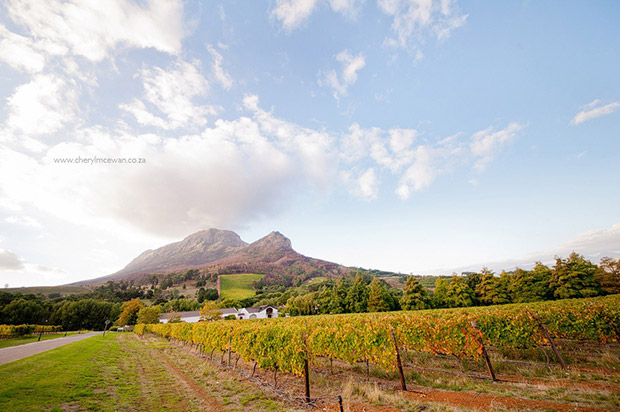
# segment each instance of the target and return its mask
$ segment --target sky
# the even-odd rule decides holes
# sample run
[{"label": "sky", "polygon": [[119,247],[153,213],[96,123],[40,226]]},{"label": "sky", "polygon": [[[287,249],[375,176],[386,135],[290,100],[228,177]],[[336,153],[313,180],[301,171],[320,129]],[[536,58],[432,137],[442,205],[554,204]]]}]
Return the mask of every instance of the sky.
[{"label": "sky", "polygon": [[126,0],[4,0],[0,9],[0,286],[59,285],[114,273],[145,249],[154,249],[208,227],[233,230],[250,243],[276,230],[290,238],[297,252],[346,265],[418,274],[446,274],[489,267],[498,271],[531,266],[537,259],[547,263],[575,251],[598,263],[601,257],[620,255],[620,4],[614,1],[588,1],[312,0],[230,1]]}]

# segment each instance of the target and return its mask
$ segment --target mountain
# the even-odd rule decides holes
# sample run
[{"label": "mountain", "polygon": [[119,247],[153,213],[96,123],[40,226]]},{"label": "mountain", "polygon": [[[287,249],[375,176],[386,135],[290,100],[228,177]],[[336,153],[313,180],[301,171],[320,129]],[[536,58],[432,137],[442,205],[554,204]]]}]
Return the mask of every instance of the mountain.
[{"label": "mountain", "polygon": [[264,279],[267,283],[289,284],[291,279],[301,277],[324,276],[336,277],[347,274],[351,269],[335,263],[305,256],[292,249],[291,241],[279,232],[273,232],[268,235],[245,247],[233,254],[203,266],[205,268],[220,273],[240,273],[244,272],[255,273],[262,273],[266,275]]},{"label": "mountain", "polygon": [[75,285],[104,283],[109,280],[133,279],[145,274],[170,272],[203,265],[233,254],[248,245],[235,232],[215,229],[208,229],[191,234],[181,241],[169,244],[154,250],[147,250],[134,259],[121,270],[111,275],[75,283]]},{"label": "mountain", "polygon": [[140,280],[151,274],[177,272],[193,269],[199,269],[207,272],[223,274],[228,273],[265,273],[265,281],[290,283],[292,278],[308,276],[338,276],[346,274],[350,269],[338,264],[304,256],[293,250],[291,240],[276,231],[250,244],[245,243],[235,232],[225,230],[209,229],[192,234],[180,241],[152,250],[147,250],[134,259],[121,270],[111,275],[89,280],[77,282],[71,285],[96,285],[111,280]]}]

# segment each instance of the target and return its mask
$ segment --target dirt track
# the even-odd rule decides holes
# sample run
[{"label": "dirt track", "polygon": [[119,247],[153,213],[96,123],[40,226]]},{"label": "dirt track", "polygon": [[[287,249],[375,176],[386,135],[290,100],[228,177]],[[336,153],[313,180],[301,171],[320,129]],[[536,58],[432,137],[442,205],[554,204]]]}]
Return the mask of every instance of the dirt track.
[{"label": "dirt track", "polygon": [[91,333],[81,334],[38,342],[34,342],[22,345],[4,348],[0,349],[0,365],[14,361],[65,345],[91,337],[101,333],[102,332],[93,332]]}]

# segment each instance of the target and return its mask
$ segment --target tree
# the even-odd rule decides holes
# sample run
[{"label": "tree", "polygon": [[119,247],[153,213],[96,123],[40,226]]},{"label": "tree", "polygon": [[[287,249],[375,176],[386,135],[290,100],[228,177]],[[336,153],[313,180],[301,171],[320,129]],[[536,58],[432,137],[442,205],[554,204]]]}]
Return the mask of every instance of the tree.
[{"label": "tree", "polygon": [[182,322],[180,313],[174,312],[170,315],[168,322],[169,323],[180,323]]},{"label": "tree", "polygon": [[492,271],[491,271],[486,267],[482,269],[480,281],[477,286],[475,290],[476,301],[477,300],[479,304],[486,305],[492,305],[495,298],[497,286],[497,279]]},{"label": "tree", "polygon": [[475,296],[474,292],[468,285],[465,278],[457,276],[453,276],[448,283],[446,293],[446,302],[449,307],[465,307],[472,306],[474,302]]},{"label": "tree", "polygon": [[550,285],[553,291],[553,296],[558,299],[590,297],[600,294],[598,290],[599,286],[594,278],[598,267],[577,253],[572,252],[567,259],[556,258],[556,264],[553,268],[550,281]]},{"label": "tree", "polygon": [[320,290],[315,293],[315,299],[318,309],[318,314],[328,314],[330,311],[330,307],[332,295],[332,291],[324,285],[323,285]]},{"label": "tree", "polygon": [[[471,273],[467,273],[465,277],[467,285],[475,292],[482,279],[482,273],[472,272]],[[488,268],[484,267],[483,268],[481,272],[488,271]],[[476,298],[476,303],[478,303],[477,300]]]},{"label": "tree", "polygon": [[537,262],[535,268],[529,271],[517,268],[513,277],[512,285],[513,299],[514,303],[520,303],[542,301],[551,298],[549,287],[549,282],[551,275],[551,270],[540,262]]},{"label": "tree", "polygon": [[330,313],[335,314],[345,313],[349,312],[347,304],[347,289],[344,282],[343,278],[339,278],[336,282],[335,286],[332,290],[332,296],[329,308]]},{"label": "tree", "polygon": [[404,294],[400,300],[400,304],[403,310],[415,310],[430,308],[430,301],[429,296],[426,290],[417,279],[412,276],[409,276],[406,281],[404,289]]},{"label": "tree", "polygon": [[207,321],[216,321],[221,319],[221,312],[217,308],[217,303],[210,301],[205,303],[200,311],[200,320]]},{"label": "tree", "polygon": [[598,268],[595,274],[595,280],[599,283],[601,290],[604,294],[620,294],[620,259],[614,259],[607,257],[602,258]]},{"label": "tree", "polygon": [[369,292],[368,287],[364,281],[360,273],[358,273],[352,285],[347,294],[346,303],[347,301],[347,306],[352,312],[357,313],[362,313],[367,311],[368,305],[368,298]]},{"label": "tree", "polygon": [[439,308],[449,307],[448,301],[448,280],[440,278],[435,282],[435,285],[432,298],[433,306]]},{"label": "tree", "polygon": [[201,303],[205,301],[213,301],[218,299],[219,295],[217,289],[211,288],[200,288],[198,294],[198,301]]},{"label": "tree", "polygon": [[15,325],[24,324],[44,324],[51,314],[48,305],[45,304],[38,299],[29,299],[19,298],[12,301],[3,308],[0,318],[2,319],[2,323]]},{"label": "tree", "polygon": [[137,319],[137,323],[146,324],[154,324],[159,323],[159,319],[160,311],[158,306],[154,306],[152,307],[144,307],[138,311]]},{"label": "tree", "polygon": [[318,292],[311,292],[313,293],[308,293],[294,297],[289,298],[286,304],[286,311],[294,316],[314,315],[319,313],[319,306],[315,298]]},{"label": "tree", "polygon": [[389,306],[386,298],[387,292],[384,287],[381,281],[379,281],[376,277],[371,281],[369,292],[367,306],[367,312],[380,312],[389,310]]},{"label": "tree", "polygon": [[494,295],[492,299],[492,303],[496,305],[501,304],[507,304],[512,302],[512,276],[506,272],[504,270],[500,275],[500,276],[496,283],[496,290]]},{"label": "tree", "polygon": [[144,308],[144,305],[138,297],[134,299],[126,302],[122,305],[121,309],[121,313],[119,317],[115,323],[120,326],[131,325],[135,325],[137,321],[137,315],[140,309]]}]

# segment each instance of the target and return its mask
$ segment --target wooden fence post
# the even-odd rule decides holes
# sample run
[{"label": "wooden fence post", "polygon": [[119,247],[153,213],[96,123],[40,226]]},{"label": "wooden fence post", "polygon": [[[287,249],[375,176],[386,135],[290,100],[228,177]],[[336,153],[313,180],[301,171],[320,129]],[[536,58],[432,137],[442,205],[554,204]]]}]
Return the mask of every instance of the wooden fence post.
[{"label": "wooden fence post", "polygon": [[230,369],[231,363],[231,347],[232,335],[233,334],[229,335],[228,356],[228,360],[227,365]]},{"label": "wooden fence post", "polygon": [[[493,381],[497,381],[497,379],[493,370],[491,362],[482,339],[479,335],[478,340],[482,348],[482,355],[485,361],[488,370],[491,377]],[[477,328],[477,325],[475,321],[471,321],[471,324],[475,331],[480,332]]]},{"label": "wooden fence post", "polygon": [[401,383],[401,387],[403,391],[407,391],[406,381],[405,378],[401,361],[399,348],[398,345],[393,328],[391,331],[391,335],[394,343],[396,354],[397,366],[399,371]]},{"label": "wooden fence post", "polygon": [[309,363],[309,357],[306,339],[306,335],[304,332],[303,337],[304,346],[305,354],[304,364],[305,384],[305,401],[309,404],[311,399],[310,398],[310,386]]},{"label": "wooden fence post", "polygon": [[308,359],[306,358],[304,362],[305,385],[305,399],[306,403],[310,403],[310,387],[309,372],[309,368]]},{"label": "wooden fence post", "polygon": [[558,350],[553,339],[543,323],[539,321],[537,316],[535,316],[535,317],[538,322],[538,326],[547,340],[549,341],[552,349],[556,357],[561,365],[562,369],[567,369],[567,365]]}]

